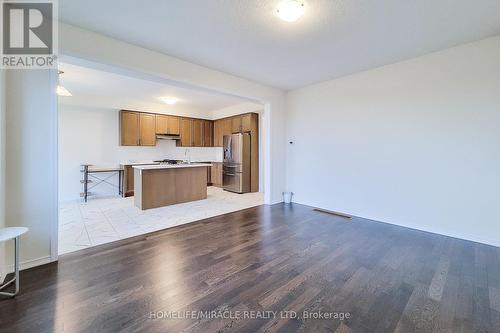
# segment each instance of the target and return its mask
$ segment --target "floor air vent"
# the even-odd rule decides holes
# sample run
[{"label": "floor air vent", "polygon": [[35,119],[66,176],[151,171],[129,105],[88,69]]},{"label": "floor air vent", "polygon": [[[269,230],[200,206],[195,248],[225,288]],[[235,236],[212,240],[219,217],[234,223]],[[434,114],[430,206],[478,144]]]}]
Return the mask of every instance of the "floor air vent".
[{"label": "floor air vent", "polygon": [[332,215],[343,218],[348,219],[352,219],[352,216],[345,214],[337,212],[324,209],[316,208],[312,210],[327,214]]}]

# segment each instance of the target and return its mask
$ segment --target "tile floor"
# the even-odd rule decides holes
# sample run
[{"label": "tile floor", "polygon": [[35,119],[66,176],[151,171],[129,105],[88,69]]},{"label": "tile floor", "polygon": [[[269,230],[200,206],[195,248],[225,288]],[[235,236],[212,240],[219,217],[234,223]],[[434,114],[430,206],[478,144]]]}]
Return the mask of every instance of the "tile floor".
[{"label": "tile floor", "polygon": [[61,204],[59,210],[59,255],[98,245],[166,228],[259,205],[263,204],[263,193],[234,194],[215,187],[208,187],[208,199],[142,211],[133,205],[133,197],[125,198],[118,197],[89,199],[88,203],[73,202]]}]

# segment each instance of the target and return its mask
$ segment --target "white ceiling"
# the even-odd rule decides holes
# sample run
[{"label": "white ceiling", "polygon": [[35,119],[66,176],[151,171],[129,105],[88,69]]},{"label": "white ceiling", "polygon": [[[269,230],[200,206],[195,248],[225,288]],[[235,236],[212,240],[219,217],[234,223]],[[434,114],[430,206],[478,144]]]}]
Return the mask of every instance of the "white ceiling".
[{"label": "white ceiling", "polygon": [[281,21],[274,15],[278,0],[150,0],[146,1],[128,0],[64,0],[59,2],[61,20],[68,23],[192,62],[286,90],[388,64],[500,33],[500,0],[306,0],[306,13],[300,20],[292,24]]},{"label": "white ceiling", "polygon": [[[68,105],[74,105],[126,109],[137,109],[145,111],[164,112],[176,114],[184,114],[204,116],[212,111],[239,104],[246,101],[235,97],[213,94],[131,77],[66,63],[59,63],[59,69],[65,72],[60,77],[60,83],[72,93],[73,97],[60,97],[60,103]],[[175,97],[179,102],[174,105],[167,105],[158,99],[163,96]]]}]

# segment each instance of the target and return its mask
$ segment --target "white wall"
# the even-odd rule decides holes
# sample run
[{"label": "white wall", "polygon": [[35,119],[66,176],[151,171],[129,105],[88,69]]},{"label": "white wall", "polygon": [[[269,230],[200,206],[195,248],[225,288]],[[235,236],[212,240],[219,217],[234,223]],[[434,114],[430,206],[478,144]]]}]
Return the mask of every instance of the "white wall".
[{"label": "white wall", "polygon": [[[80,199],[79,193],[82,191],[80,165],[85,163],[103,166],[115,166],[121,162],[166,159],[184,159],[187,148],[177,147],[174,140],[158,140],[156,147],[128,147],[119,145],[119,110],[59,105],[59,198],[61,202]],[[222,162],[222,148],[216,147],[194,147],[189,149],[191,161],[209,161]],[[109,195],[117,195],[117,189],[105,184],[101,184],[90,191],[98,195],[102,196]],[[107,181],[117,184],[119,178],[113,177]],[[106,178],[102,173],[99,178]]]},{"label": "white wall", "polygon": [[287,94],[287,136],[296,143],[288,145],[287,186],[295,194],[294,201],[372,219],[500,246],[500,152],[500,36],[449,49],[410,60],[292,91]]},{"label": "white wall", "polygon": [[[0,68],[0,228],[5,227],[5,165],[6,161],[5,154],[6,133],[5,118],[5,70]],[[0,281],[3,281],[4,275],[6,274],[5,261],[5,241],[0,244]]]},{"label": "white wall", "polygon": [[[55,89],[56,73],[46,70],[6,70],[6,200],[5,204],[6,224],[10,226],[25,226],[29,228],[29,232],[21,237],[21,244],[20,255],[22,268],[49,262],[51,253],[51,233],[57,220],[57,127]],[[12,246],[8,246],[7,251],[7,264],[12,265]]]}]

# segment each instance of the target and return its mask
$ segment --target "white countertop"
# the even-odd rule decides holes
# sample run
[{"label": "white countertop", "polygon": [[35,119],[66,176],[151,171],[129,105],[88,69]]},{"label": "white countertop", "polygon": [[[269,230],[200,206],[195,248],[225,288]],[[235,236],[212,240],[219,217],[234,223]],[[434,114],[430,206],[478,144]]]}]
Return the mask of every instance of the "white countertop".
[{"label": "white countertop", "polygon": [[120,163],[120,165],[125,166],[142,165],[155,165],[159,164],[159,162],[155,162],[151,160],[147,161],[125,161]]},{"label": "white countertop", "polygon": [[206,163],[193,163],[189,164],[167,164],[147,165],[134,165],[133,167],[134,169],[145,170],[165,169],[182,168],[203,167],[207,167],[212,166],[212,164]]}]

